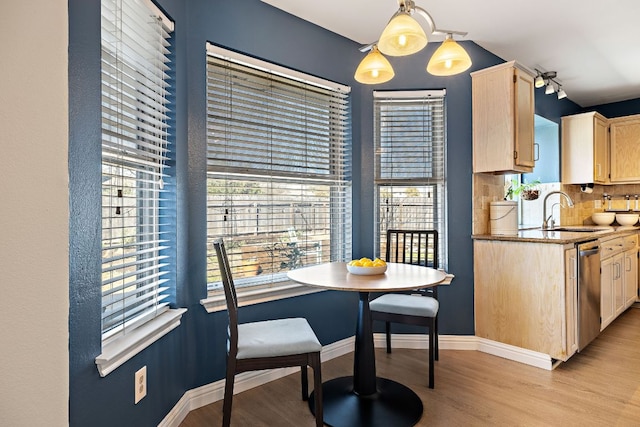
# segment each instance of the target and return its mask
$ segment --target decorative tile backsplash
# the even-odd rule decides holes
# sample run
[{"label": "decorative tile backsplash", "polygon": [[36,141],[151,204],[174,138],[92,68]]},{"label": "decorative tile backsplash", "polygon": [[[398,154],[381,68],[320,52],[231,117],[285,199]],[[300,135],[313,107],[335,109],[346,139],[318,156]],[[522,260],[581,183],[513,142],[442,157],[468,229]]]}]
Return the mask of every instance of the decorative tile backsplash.
[{"label": "decorative tile backsplash", "polygon": [[[540,226],[542,222],[542,205],[545,195],[551,191],[560,189],[568,194],[574,202],[574,208],[569,208],[564,200],[560,203],[559,207],[552,207],[558,200],[548,200],[547,215],[553,213],[557,225],[592,225],[591,216],[593,212],[601,212],[608,208],[608,203],[602,198],[605,193],[612,196],[611,209],[616,210],[623,210],[627,207],[625,196],[630,195],[629,207],[635,210],[635,196],[638,195],[640,200],[640,184],[612,185],[595,185],[592,193],[582,193],[579,185],[563,185],[556,183],[540,185],[541,194],[539,199],[535,201],[527,201],[522,204],[521,218],[526,226]],[[491,202],[503,200],[506,191],[504,175],[478,174],[473,174],[473,215],[472,234],[490,234],[489,222]],[[596,201],[600,202],[600,208],[595,207]]]}]

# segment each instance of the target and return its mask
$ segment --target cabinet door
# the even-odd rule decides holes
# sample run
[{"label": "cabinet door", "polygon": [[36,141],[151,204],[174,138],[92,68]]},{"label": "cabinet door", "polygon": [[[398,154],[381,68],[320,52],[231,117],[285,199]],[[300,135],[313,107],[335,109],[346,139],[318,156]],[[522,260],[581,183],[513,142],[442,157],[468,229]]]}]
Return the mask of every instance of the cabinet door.
[{"label": "cabinet door", "polygon": [[613,279],[614,301],[614,318],[623,312],[625,308],[624,282],[623,278],[624,266],[624,253],[621,253],[613,257]]},{"label": "cabinet door", "polygon": [[614,290],[613,286],[614,282],[614,274],[613,257],[601,261],[601,331],[613,321],[615,315],[614,304]]},{"label": "cabinet door", "polygon": [[534,79],[529,74],[515,68],[515,102],[516,122],[515,126],[516,130],[515,141],[515,165],[533,168],[535,164],[534,153],[534,114],[535,110],[534,99]]},{"label": "cabinet door", "polygon": [[534,165],[534,77],[514,61],[471,72],[472,80],[472,114],[473,136],[473,172],[501,174],[510,173],[531,173]]},{"label": "cabinet door", "polygon": [[609,179],[609,167],[608,142],[609,130],[608,123],[598,116],[594,116],[594,166],[594,183],[607,183]]},{"label": "cabinet door", "polygon": [[636,301],[638,293],[638,249],[634,249],[625,252],[624,257],[624,267],[625,309],[630,306]]},{"label": "cabinet door", "polygon": [[619,182],[640,182],[640,142],[640,115],[638,118],[616,121],[615,119],[611,121],[610,130],[611,128],[610,142],[611,146],[610,179],[612,183]]},{"label": "cabinet door", "polygon": [[589,112],[562,117],[561,130],[561,182],[567,184],[574,184],[595,183],[604,184],[609,182],[609,124],[605,117],[595,112]]},{"label": "cabinet door", "polygon": [[578,310],[577,306],[578,302],[577,279],[577,250],[575,248],[565,251],[565,279],[566,317],[566,343],[567,359],[578,350],[577,339],[577,316]]}]

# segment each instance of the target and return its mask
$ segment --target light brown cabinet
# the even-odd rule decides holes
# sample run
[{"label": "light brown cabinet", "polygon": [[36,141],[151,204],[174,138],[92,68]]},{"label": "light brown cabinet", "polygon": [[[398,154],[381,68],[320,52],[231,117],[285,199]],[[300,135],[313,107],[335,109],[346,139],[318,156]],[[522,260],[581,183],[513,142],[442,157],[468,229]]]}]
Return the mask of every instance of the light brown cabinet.
[{"label": "light brown cabinet", "polygon": [[527,173],[532,171],[535,164],[534,153],[534,114],[535,110],[534,87],[534,73],[515,61],[511,61],[471,73],[472,79],[473,141],[473,172],[502,174],[511,173]]},{"label": "light brown cabinet", "polygon": [[611,162],[610,179],[611,183],[635,183],[640,182],[640,115],[622,117],[609,120],[610,130],[610,148]]},{"label": "light brown cabinet", "polygon": [[638,295],[638,249],[637,245],[638,237],[639,236],[636,235],[625,238],[624,267],[623,275],[624,279],[624,308],[626,309],[636,302]]},{"label": "light brown cabinet", "polygon": [[609,139],[608,122],[605,117],[595,112],[589,112],[575,115],[562,117],[561,122],[561,138],[562,152],[561,182],[567,184],[583,184],[590,183],[607,184],[609,177]]},{"label": "light brown cabinet", "polygon": [[616,270],[617,272],[616,264],[613,257],[601,261],[601,300],[600,304],[601,310],[601,330],[603,330],[615,319],[615,294]]},{"label": "light brown cabinet", "polygon": [[576,250],[574,245],[488,240],[474,240],[474,299],[476,336],[486,339],[546,354],[552,358],[565,361],[577,351],[577,329],[576,324],[577,306]]},{"label": "light brown cabinet", "polygon": [[627,236],[601,240],[601,330],[603,330],[636,300],[638,289],[638,250],[637,246],[638,238],[637,234]]}]

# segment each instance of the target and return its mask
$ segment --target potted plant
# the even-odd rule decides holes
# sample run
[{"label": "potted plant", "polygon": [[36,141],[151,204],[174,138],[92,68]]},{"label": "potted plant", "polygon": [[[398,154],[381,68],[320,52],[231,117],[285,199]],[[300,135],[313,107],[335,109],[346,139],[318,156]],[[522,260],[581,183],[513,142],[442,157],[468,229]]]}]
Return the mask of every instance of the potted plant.
[{"label": "potted plant", "polygon": [[505,200],[513,200],[514,197],[520,197],[524,200],[535,200],[539,198],[540,192],[539,188],[537,187],[540,182],[539,178],[529,183],[525,182],[520,183],[515,177],[511,183],[507,191],[505,196]]}]

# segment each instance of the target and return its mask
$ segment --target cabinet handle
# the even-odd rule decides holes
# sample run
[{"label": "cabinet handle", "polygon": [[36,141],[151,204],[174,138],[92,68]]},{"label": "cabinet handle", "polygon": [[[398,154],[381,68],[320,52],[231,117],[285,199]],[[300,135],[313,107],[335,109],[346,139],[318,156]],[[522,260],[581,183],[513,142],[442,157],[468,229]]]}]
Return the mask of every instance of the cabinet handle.
[{"label": "cabinet handle", "polygon": [[572,267],[570,280],[575,280],[577,277],[577,264],[576,259],[574,256],[570,256],[570,260],[571,264]]},{"label": "cabinet handle", "polygon": [[538,143],[534,143],[534,161],[538,161],[539,159],[540,150],[539,145]]}]

